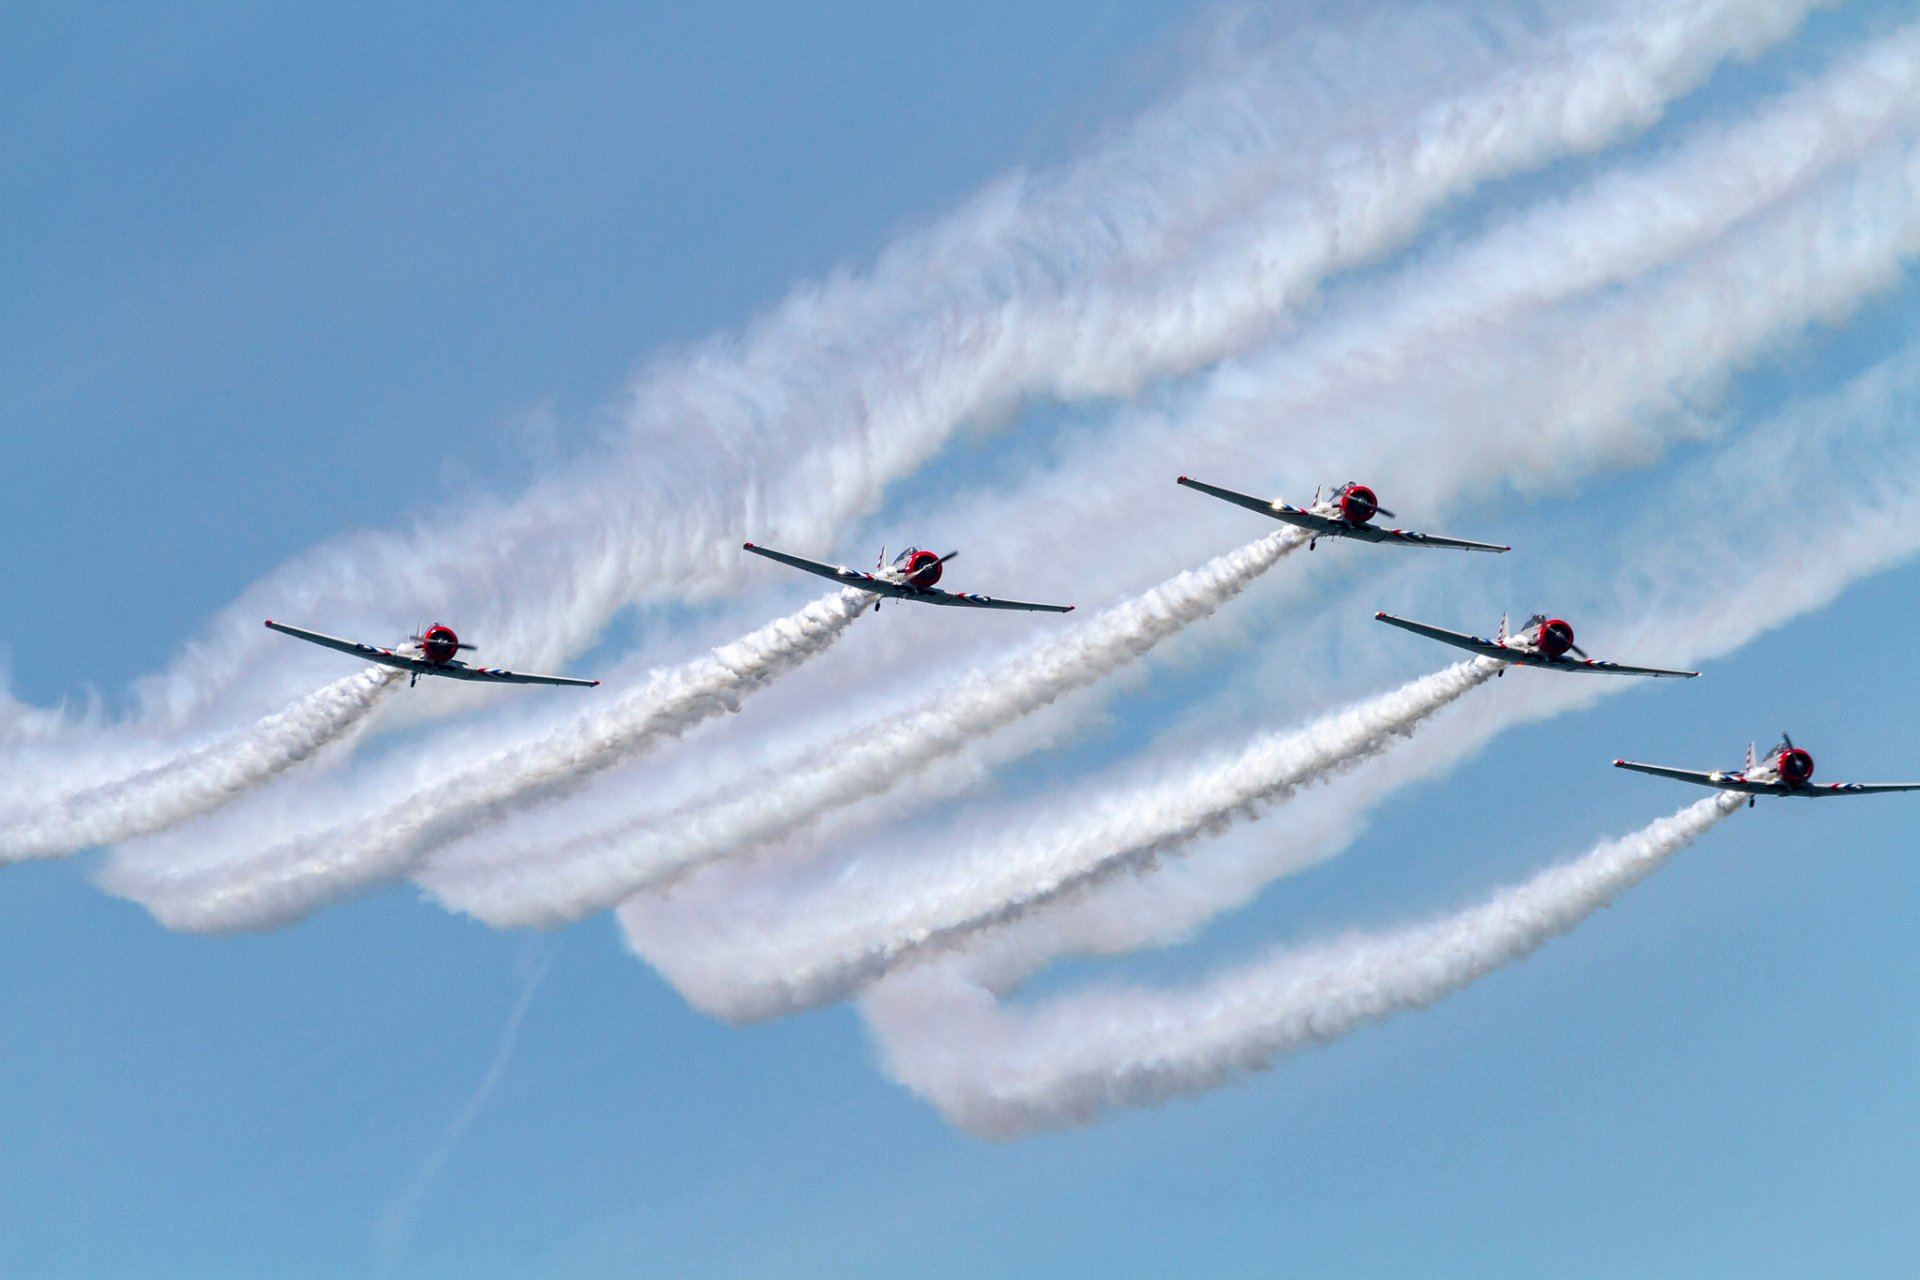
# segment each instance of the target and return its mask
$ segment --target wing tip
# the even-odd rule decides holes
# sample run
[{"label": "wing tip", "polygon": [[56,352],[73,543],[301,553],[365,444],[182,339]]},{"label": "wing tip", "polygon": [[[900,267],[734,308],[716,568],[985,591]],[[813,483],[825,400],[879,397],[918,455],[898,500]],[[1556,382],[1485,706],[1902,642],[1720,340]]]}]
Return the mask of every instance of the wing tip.
[{"label": "wing tip", "polygon": [[275,626],[275,621],[271,619],[267,619],[263,622],[266,627],[271,628]]},{"label": "wing tip", "polygon": [[602,682],[598,679],[594,679],[588,682],[590,687],[599,687]]},{"label": "wing tip", "polygon": [[745,550],[755,550],[755,544],[749,541],[742,543],[742,548]]},{"label": "wing tip", "polygon": [[1190,483],[1190,477],[1183,474],[1177,477],[1177,483],[1184,485]]},{"label": "wing tip", "polygon": [[1076,606],[1072,605],[1064,606],[1063,612],[1075,612]]},{"label": "wing tip", "polygon": [[1623,759],[1615,759],[1613,762],[1614,767],[1627,767],[1629,762]]},{"label": "wing tip", "polygon": [[1376,611],[1374,618],[1377,620],[1386,621],[1391,619],[1392,615],[1382,611]]}]

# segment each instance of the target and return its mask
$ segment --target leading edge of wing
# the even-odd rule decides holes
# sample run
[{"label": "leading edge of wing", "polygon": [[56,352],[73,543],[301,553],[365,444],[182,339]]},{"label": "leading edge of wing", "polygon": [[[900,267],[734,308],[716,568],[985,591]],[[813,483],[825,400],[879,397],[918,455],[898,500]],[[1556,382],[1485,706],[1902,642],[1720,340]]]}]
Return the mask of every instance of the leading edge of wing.
[{"label": "leading edge of wing", "polygon": [[743,546],[744,550],[806,572],[843,584],[885,595],[895,594],[883,583],[868,574],[760,546],[747,541]]},{"label": "leading edge of wing", "polygon": [[1201,482],[1186,476],[1180,476],[1176,483],[1322,536],[1342,536],[1350,533],[1353,528],[1344,523],[1308,513],[1279,500],[1270,500]]},{"label": "leading edge of wing", "polygon": [[1633,666],[1600,660],[1569,660],[1562,658],[1551,663],[1552,668],[1597,674],[1608,674],[1657,678],[1695,678],[1701,674],[1696,671]]},{"label": "leading edge of wing", "polygon": [[1411,530],[1376,528],[1367,524],[1351,531],[1349,535],[1375,542],[1440,549],[1452,549],[1498,553],[1510,552],[1512,546],[1417,532]]},{"label": "leading edge of wing", "polygon": [[1708,771],[1689,770],[1617,759],[1613,762],[1615,767],[1644,773],[1717,789],[1754,794],[1763,794],[1775,790],[1771,786]]},{"label": "leading edge of wing", "polygon": [[[1205,483],[1184,475],[1177,478],[1178,484],[1277,519],[1288,519],[1289,523],[1301,524],[1302,522],[1289,519],[1285,513],[1294,510],[1283,503]],[[1304,524],[1303,527],[1318,527],[1313,524]]]},{"label": "leading edge of wing", "polygon": [[1422,636],[1469,651],[1514,662],[1519,656],[1486,639],[1433,626],[1377,611],[1375,619]]},{"label": "leading edge of wing", "polygon": [[1073,612],[1076,606],[1037,603],[1003,599],[968,593],[948,592],[936,588],[922,591],[900,594],[898,598],[946,606],[1059,613]]},{"label": "leading edge of wing", "polygon": [[268,619],[263,624],[268,628],[314,644],[405,670],[415,669],[408,659],[390,650],[281,623]]},{"label": "leading edge of wing", "polygon": [[305,641],[311,645],[323,645],[327,648],[373,658],[382,654],[394,657],[394,651],[360,643],[321,631],[310,631],[306,628],[295,628],[267,617],[267,629]]},{"label": "leading edge of wing", "polygon": [[1920,783],[1830,783],[1826,784],[1810,784],[1803,787],[1777,791],[1773,794],[1810,798],[1835,797],[1840,796],[1920,791]]},{"label": "leading edge of wing", "polygon": [[469,681],[580,687],[599,687],[600,680],[515,672],[510,670],[469,666],[465,664],[450,664],[440,668],[423,663],[418,669],[424,674]]}]

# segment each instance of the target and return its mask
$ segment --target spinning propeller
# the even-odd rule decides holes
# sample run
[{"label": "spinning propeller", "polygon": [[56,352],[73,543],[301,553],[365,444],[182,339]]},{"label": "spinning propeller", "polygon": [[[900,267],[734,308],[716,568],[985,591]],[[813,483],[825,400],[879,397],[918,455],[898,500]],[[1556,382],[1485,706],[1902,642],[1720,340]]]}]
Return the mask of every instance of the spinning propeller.
[{"label": "spinning propeller", "polygon": [[[1378,505],[1376,499],[1373,514],[1379,516],[1383,516],[1389,519],[1397,519],[1396,513]],[[1357,488],[1366,488],[1355,481],[1351,481],[1340,487],[1337,491],[1343,494],[1349,490]],[[1316,490],[1316,503],[1318,498],[1318,490]]]},{"label": "spinning propeller", "polygon": [[[1535,612],[1525,625],[1526,629],[1547,626],[1552,620],[1542,613]],[[1577,655],[1583,659],[1588,659],[1589,655],[1581,648],[1572,642],[1571,627],[1568,628],[1567,650]]]}]

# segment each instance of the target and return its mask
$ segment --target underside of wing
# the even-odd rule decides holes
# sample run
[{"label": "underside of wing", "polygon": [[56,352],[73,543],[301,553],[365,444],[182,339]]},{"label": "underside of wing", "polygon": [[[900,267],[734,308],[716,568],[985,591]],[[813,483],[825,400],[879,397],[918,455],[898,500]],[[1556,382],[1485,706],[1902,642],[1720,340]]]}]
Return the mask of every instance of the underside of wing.
[{"label": "underside of wing", "polygon": [[900,595],[898,589],[870,574],[813,560],[745,542],[743,549],[749,552],[838,583],[886,595]]},{"label": "underside of wing", "polygon": [[1615,767],[1719,789],[1754,794],[1764,794],[1782,789],[1765,783],[1751,782],[1733,775],[1719,772],[1688,770],[1616,759]]},{"label": "underside of wing", "polygon": [[578,678],[514,672],[510,670],[471,666],[461,663],[451,663],[445,666],[435,666],[421,662],[415,668],[423,673],[461,680],[496,683],[531,684],[582,687],[597,687],[600,681]]},{"label": "underside of wing", "polygon": [[1508,661],[1525,661],[1527,656],[1505,648],[1487,639],[1432,626],[1381,612],[1375,615],[1378,620],[1422,636],[1472,652]]},{"label": "underside of wing", "polygon": [[1589,673],[1658,678],[1691,678],[1699,676],[1700,672],[1627,665],[1600,660],[1583,660],[1565,658],[1549,659],[1542,657],[1532,665],[1550,666],[1555,669]]},{"label": "underside of wing", "polygon": [[1181,476],[1177,481],[1181,485],[1262,514],[1310,529],[1329,531],[1337,522],[1309,515],[1282,502],[1239,492]]},{"label": "underside of wing", "polygon": [[1832,783],[1810,785],[1781,793],[1811,798],[1834,796],[1920,791],[1920,783]]},{"label": "underside of wing", "polygon": [[942,591],[937,588],[902,594],[902,598],[946,606],[1021,611],[1063,613],[1072,611],[1075,606],[1037,603],[995,598],[967,593]]},{"label": "underside of wing", "polygon": [[267,619],[264,624],[267,628],[325,647],[366,659],[407,670],[418,669],[413,661],[390,650],[281,623]]},{"label": "underside of wing", "polygon": [[1355,536],[1358,528],[1345,522],[1316,515],[1283,503],[1269,509],[1266,513],[1275,519],[1308,531],[1317,536]]},{"label": "underside of wing", "polygon": [[1408,530],[1379,528],[1367,525],[1351,529],[1352,536],[1376,542],[1443,549],[1453,549],[1499,553],[1511,550],[1510,546],[1421,533]]}]

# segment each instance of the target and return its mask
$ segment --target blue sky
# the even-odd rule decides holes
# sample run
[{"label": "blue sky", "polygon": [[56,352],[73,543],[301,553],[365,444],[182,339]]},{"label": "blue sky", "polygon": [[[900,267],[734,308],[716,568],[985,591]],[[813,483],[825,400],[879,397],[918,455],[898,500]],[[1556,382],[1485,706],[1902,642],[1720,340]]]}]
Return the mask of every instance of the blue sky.
[{"label": "blue sky", "polygon": [[[1333,1275],[1906,1274],[1920,1246],[1910,1207],[1920,1176],[1912,809],[1890,800],[1745,812],[1573,936],[1427,1012],[1390,1021],[1213,1095],[1005,1146],[969,1139],[880,1075],[859,1017],[842,1007],[743,1030],[702,1017],[630,954],[605,919],[549,934],[496,933],[395,888],[258,937],[184,937],[89,883],[90,858],[6,868],[0,911],[0,1275],[528,1275]],[[3,631],[15,696],[46,705],[96,689],[113,704],[256,578],[343,529],[392,527],[468,494],[512,491],[551,458],[591,450],[603,408],[641,358],[743,324],[798,282],[862,260],[1014,165],[1055,163],[1159,86],[1193,5],[1119,2],[1093,6],[967,5],[936,14],[883,5],[628,7],[271,10],[206,4],[91,15],[49,5],[17,14],[0,60],[1,159],[0,536],[13,551]],[[1273,943],[1445,909],[1666,811],[1685,797],[1603,767],[1618,754],[1715,766],[1784,726],[1817,752],[1824,777],[1920,777],[1898,639],[1912,629],[1920,570],[1908,566],[1760,639],[1681,690],[1649,690],[1505,735],[1443,780],[1389,796],[1354,852],[1275,887],[1179,952],[1056,975],[1200,972]],[[1842,327],[1797,341],[1732,387],[1736,419],[1832,382],[1913,336],[1913,290],[1902,284]],[[1869,4],[1816,20],[1803,40],[1685,101],[1640,149],[1801,76],[1901,12]],[[1064,776],[1181,724],[1179,692],[1218,698],[1206,677],[1175,665],[1129,693],[1085,744],[1043,758]],[[1658,477],[1635,476],[1513,502],[1515,544],[1633,516]],[[1100,409],[1042,410],[949,458],[962,475],[994,475]],[[538,976],[504,1072],[394,1231],[391,1216],[495,1062],[510,1014]],[[1432,241],[1467,236],[1489,210],[1579,179],[1584,161],[1467,199],[1440,219]],[[1806,510],[1752,532],[1756,551],[1819,531]],[[895,505],[938,485],[926,474],[902,482]],[[1282,628],[1293,600],[1251,615]],[[1471,536],[1496,522],[1448,513]]]}]

